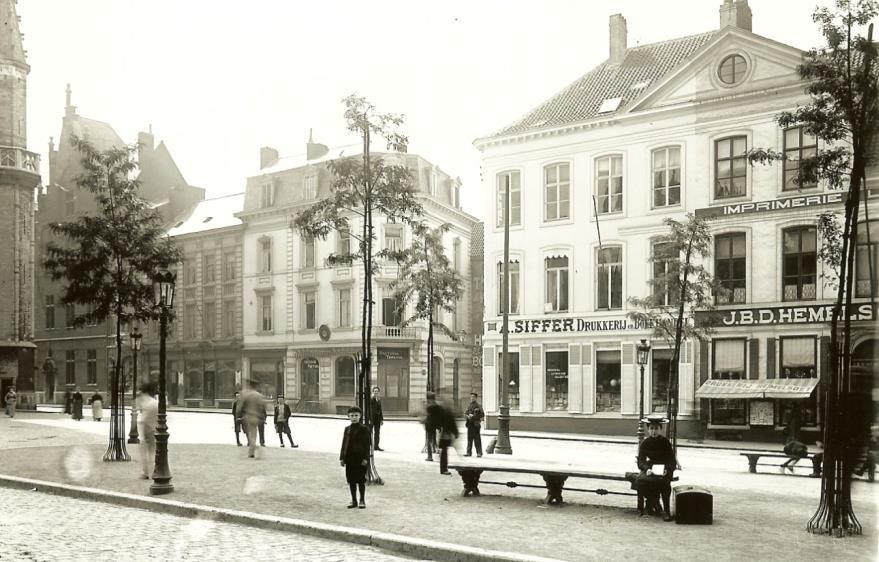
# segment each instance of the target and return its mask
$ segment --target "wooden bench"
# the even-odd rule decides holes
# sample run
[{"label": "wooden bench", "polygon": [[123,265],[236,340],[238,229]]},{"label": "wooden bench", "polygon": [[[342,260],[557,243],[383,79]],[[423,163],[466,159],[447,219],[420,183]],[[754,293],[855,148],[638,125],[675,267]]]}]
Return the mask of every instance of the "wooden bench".
[{"label": "wooden bench", "polygon": [[[782,453],[768,452],[743,452],[739,455],[748,457],[749,467],[749,472],[754,473],[758,472],[756,468],[758,464],[762,466],[771,466],[779,468],[783,465],[781,464],[767,463],[758,463],[760,458],[778,458],[788,460],[794,458]],[[798,458],[801,460],[809,460],[808,468],[812,469],[811,461],[815,454],[810,453],[805,456]]]},{"label": "wooden bench", "polygon": [[[611,473],[594,471],[567,465],[520,460],[508,461],[482,459],[481,461],[456,462],[448,464],[449,468],[456,470],[462,479],[464,488],[461,496],[480,496],[479,483],[503,485],[511,488],[520,487],[546,488],[547,492],[543,502],[547,505],[555,504],[560,506],[564,503],[562,495],[563,490],[594,493],[598,495],[616,495],[637,496],[639,502],[638,509],[642,508],[642,499],[637,492],[627,492],[613,491],[602,488],[588,489],[565,487],[567,479],[573,477],[596,480],[604,480],[628,482],[631,490],[637,490],[637,479],[640,472]],[[543,478],[545,486],[518,483],[514,481],[500,482],[480,481],[482,473],[487,471],[520,474],[537,474]],[[677,481],[679,477],[675,476],[672,480]]]}]

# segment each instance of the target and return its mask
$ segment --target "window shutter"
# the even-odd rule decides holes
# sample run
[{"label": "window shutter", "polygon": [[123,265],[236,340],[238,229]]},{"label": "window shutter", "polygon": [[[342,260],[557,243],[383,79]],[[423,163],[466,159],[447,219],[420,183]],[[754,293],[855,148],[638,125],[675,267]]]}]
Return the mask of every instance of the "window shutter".
[{"label": "window shutter", "polygon": [[537,366],[541,365],[541,346],[532,346],[532,365]]},{"label": "window shutter", "polygon": [[767,365],[767,379],[772,379],[776,378],[776,338],[767,338],[766,343]]},{"label": "window shutter", "polygon": [[569,364],[574,365],[580,365],[580,346],[577,344],[570,344],[569,347]]},{"label": "window shutter", "polygon": [[485,349],[485,353],[483,357],[483,362],[484,366],[489,367],[493,367],[495,362],[495,346],[487,346]]},{"label": "window shutter", "polygon": [[531,364],[531,348],[528,346],[522,346],[520,352],[520,365],[527,366]]},{"label": "window shutter", "polygon": [[749,361],[747,379],[757,379],[759,374],[759,338],[753,338],[749,340]]},{"label": "window shutter", "polygon": [[585,365],[591,365],[592,353],[592,344],[583,344],[582,349],[582,363]]},{"label": "window shutter", "polygon": [[630,343],[623,343],[622,346],[621,360],[621,364],[625,365],[629,365],[633,364],[634,360],[634,345]]},{"label": "window shutter", "polygon": [[700,385],[704,383],[709,377],[709,341],[700,341]]}]

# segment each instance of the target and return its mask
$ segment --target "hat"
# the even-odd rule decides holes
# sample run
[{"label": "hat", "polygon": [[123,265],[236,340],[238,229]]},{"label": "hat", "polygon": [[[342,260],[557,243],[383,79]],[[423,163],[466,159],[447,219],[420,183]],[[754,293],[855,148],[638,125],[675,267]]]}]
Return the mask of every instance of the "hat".
[{"label": "hat", "polygon": [[668,418],[661,414],[651,414],[641,420],[641,422],[650,425],[656,424],[661,425],[669,422]]}]

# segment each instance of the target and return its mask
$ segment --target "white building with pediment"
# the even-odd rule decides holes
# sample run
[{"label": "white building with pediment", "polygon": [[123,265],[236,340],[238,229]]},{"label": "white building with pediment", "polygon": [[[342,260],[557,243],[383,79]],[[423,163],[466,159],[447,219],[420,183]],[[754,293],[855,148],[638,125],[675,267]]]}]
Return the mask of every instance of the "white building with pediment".
[{"label": "white building with pediment", "polygon": [[[820,185],[797,185],[798,160],[815,152],[817,142],[799,128],[781,129],[775,116],[808,101],[797,68],[804,58],[801,50],[752,33],[748,0],[726,1],[720,7],[720,26],[714,31],[628,48],[625,18],[618,14],[610,17],[609,58],[501,132],[474,141],[483,156],[489,214],[485,229],[485,318],[483,392],[490,427],[496,424],[499,395],[502,305],[500,296],[503,255],[503,191],[509,181],[510,197],[510,387],[513,429],[632,435],[638,424],[640,384],[635,345],[651,331],[626,319],[629,297],[646,295],[664,232],[663,218],[685,219],[687,213],[713,217],[714,251],[707,266],[731,290],[728,302],[718,303],[725,320],[710,342],[685,341],[680,360],[679,436],[777,440],[794,404],[802,405],[804,430],[820,429],[818,379],[826,372],[829,337],[826,309],[836,294],[824,281],[816,224],[819,211],[842,210],[842,197]],[[868,393],[875,366],[877,338],[875,305],[870,305],[869,269],[859,268],[854,357],[866,368],[854,384]],[[654,339],[644,378],[644,412],[665,412],[671,345]],[[785,165],[749,166],[744,152],[756,146],[786,152],[791,158]],[[859,245],[859,260],[878,259],[879,222],[871,223],[872,242]],[[868,170],[870,194],[879,193],[879,170]],[[878,199],[870,198],[870,217],[879,217]]]}]

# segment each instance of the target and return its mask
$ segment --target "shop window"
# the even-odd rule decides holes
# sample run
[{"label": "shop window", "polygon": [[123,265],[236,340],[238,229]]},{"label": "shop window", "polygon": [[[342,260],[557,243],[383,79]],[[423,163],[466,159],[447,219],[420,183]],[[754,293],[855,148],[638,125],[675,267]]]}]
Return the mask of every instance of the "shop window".
[{"label": "shop window", "polygon": [[497,177],[497,184],[496,191],[497,195],[496,206],[496,226],[499,228],[504,228],[504,223],[505,195],[507,187],[509,188],[510,226],[514,226],[521,225],[522,220],[521,197],[521,186],[520,173],[516,171],[500,173]]},{"label": "shop window", "polygon": [[[519,314],[519,293],[520,265],[518,261],[511,260],[509,264],[509,301],[510,307],[509,314]],[[497,307],[499,315],[504,313],[503,298],[504,277],[503,262],[498,262],[497,265],[497,301],[498,305]]]},{"label": "shop window", "polygon": [[552,221],[566,219],[570,217],[570,165],[566,163],[549,165],[544,168],[544,221]]},{"label": "shop window", "polygon": [[657,208],[680,205],[681,177],[680,147],[665,147],[652,151],[652,175],[653,207]]},{"label": "shop window", "polygon": [[855,293],[857,297],[879,296],[879,220],[874,220],[867,223],[860,223],[858,227],[856,251],[855,280]]},{"label": "shop window", "polygon": [[233,398],[236,390],[235,385],[235,377],[236,365],[234,361],[229,360],[219,361],[219,370],[216,376],[216,382],[217,398],[224,399],[229,398]]},{"label": "shop window", "polygon": [[190,369],[186,374],[184,387],[185,391],[184,397],[188,399],[190,398],[195,399],[201,399],[203,396],[203,374],[201,370],[197,369]]},{"label": "shop window", "polygon": [[568,406],[568,351],[547,351],[545,357],[546,410],[567,410]]},{"label": "shop window", "polygon": [[783,232],[783,301],[806,300],[816,300],[816,280],[817,262],[816,227],[797,227],[788,229]]},{"label": "shop window", "polygon": [[76,385],[75,351],[73,350],[67,350],[65,353],[65,385]]},{"label": "shop window", "polygon": [[278,388],[277,384],[278,380],[278,364],[268,361],[256,361],[251,364],[250,380],[255,384],[255,389],[263,395],[267,399],[272,399],[276,398]]},{"label": "shop window", "polygon": [[[713,351],[712,356],[713,360],[712,379],[734,380],[746,378],[746,339],[716,339],[712,341]],[[717,425],[747,425],[747,399],[711,399],[710,403],[711,423]]]},{"label": "shop window", "polygon": [[746,299],[746,237],[744,233],[734,233],[715,236],[715,277],[725,290],[718,293],[715,298],[718,304],[744,303]]},{"label": "shop window", "polygon": [[348,397],[353,398],[355,391],[355,366],[353,358],[349,356],[338,357],[335,363],[335,397]]},{"label": "shop window", "polygon": [[746,158],[747,141],[745,136],[736,136],[715,141],[715,199],[736,197],[746,196],[747,156]]},{"label": "shop window", "polygon": [[623,161],[622,156],[616,155],[599,158],[595,160],[596,180],[595,192],[597,197],[597,211],[599,215],[604,214],[619,213],[623,211]]},{"label": "shop window", "polygon": [[[508,394],[509,406],[511,410],[519,410],[520,398],[519,360],[519,352],[508,352],[509,362]],[[497,367],[499,385],[500,385],[503,366],[503,356],[502,352],[498,352]],[[500,405],[500,390],[498,393],[498,405]]]},{"label": "shop window", "polygon": [[653,350],[652,357],[652,367],[651,412],[668,412],[668,390],[670,371],[670,364],[673,354],[673,350],[667,349],[659,349]]},{"label": "shop window", "polygon": [[803,160],[816,158],[817,152],[817,138],[804,131],[803,127],[795,127],[784,130],[784,153],[786,157],[784,164],[784,178],[783,191],[792,191],[803,189],[813,188],[818,185],[814,182],[802,182],[802,164]]},{"label": "shop window", "polygon": [[568,256],[557,256],[545,258],[546,285],[545,304],[544,312],[564,312],[568,311]]},{"label": "shop window", "polygon": [[620,246],[600,248],[596,254],[597,304],[596,308],[600,310],[618,309],[622,308],[622,279],[623,275],[622,250]]},{"label": "shop window", "polygon": [[679,258],[672,243],[661,242],[653,244],[653,280],[652,287],[654,294],[654,298],[659,305],[668,306],[674,306],[678,301],[679,295],[678,268]]},{"label": "shop window", "polygon": [[596,358],[596,412],[621,412],[621,352],[615,351],[596,351]]},{"label": "shop window", "polygon": [[89,349],[87,352],[87,385],[97,385],[97,350],[93,349]]},{"label": "shop window", "polygon": [[[779,378],[817,378],[817,339],[813,337],[788,337],[780,339],[781,370]],[[781,425],[787,425],[793,408],[799,408],[802,426],[816,426],[818,421],[818,411],[817,390],[814,390],[810,398],[803,400],[779,400],[778,412]]]}]

